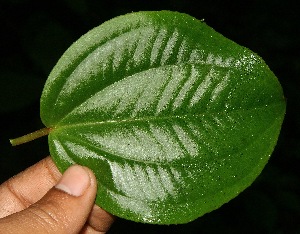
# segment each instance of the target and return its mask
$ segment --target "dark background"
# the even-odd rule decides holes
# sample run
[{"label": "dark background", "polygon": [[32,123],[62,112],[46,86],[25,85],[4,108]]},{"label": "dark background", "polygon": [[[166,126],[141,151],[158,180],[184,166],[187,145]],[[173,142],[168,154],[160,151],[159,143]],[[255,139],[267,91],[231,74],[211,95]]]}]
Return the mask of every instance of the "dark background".
[{"label": "dark background", "polygon": [[266,62],[277,76],[283,88],[287,101],[287,112],[277,146],[269,162],[254,184],[237,197],[220,208],[188,224],[180,225],[163,226],[140,224],[120,219],[114,224],[109,233],[252,233],[300,233],[299,164],[300,160],[299,121],[299,99],[300,50],[299,42],[300,30],[300,19],[296,1],[280,0],[227,1],[215,0],[202,2],[186,0],[137,1],[59,0],[45,1],[25,0],[0,0],[0,116],[0,183],[48,155],[47,137],[16,147],[10,147],[8,139],[28,133],[43,127],[39,117],[39,98],[45,81],[49,73],[62,54],[72,43],[89,30],[107,20],[124,13],[143,10],[173,10],[187,13],[199,19],[205,19],[206,23],[225,36],[240,44],[249,48],[263,57]]}]

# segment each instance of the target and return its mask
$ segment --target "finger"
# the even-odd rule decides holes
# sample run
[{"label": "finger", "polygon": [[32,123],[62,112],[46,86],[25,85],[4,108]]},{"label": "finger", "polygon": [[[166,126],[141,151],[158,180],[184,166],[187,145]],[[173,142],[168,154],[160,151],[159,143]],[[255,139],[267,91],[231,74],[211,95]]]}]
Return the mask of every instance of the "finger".
[{"label": "finger", "polygon": [[94,205],[91,213],[88,219],[88,225],[94,230],[96,230],[104,233],[108,231],[115,220],[117,218],[99,207],[100,206]]},{"label": "finger", "polygon": [[28,233],[79,233],[85,224],[93,207],[94,201],[96,194],[96,179],[93,173],[87,168],[76,165],[70,167],[64,174],[59,183],[48,192],[41,200],[22,211],[6,217],[0,220],[1,230],[7,233],[24,233],[24,229]]},{"label": "finger", "polygon": [[[46,194],[48,190],[52,188],[62,176],[55,165],[50,156],[39,162],[5,182],[0,186],[0,202],[1,206],[0,213],[0,218],[5,217],[16,212],[18,212],[28,207],[33,204],[39,200]],[[115,217],[95,205],[89,217],[88,221],[93,229],[105,232],[109,230],[109,228],[114,221]]]},{"label": "finger", "polygon": [[0,218],[4,217],[11,214],[22,210],[28,207],[42,198],[47,192],[50,189],[54,186],[61,177],[61,173],[60,173],[50,157],[47,157],[36,164],[32,166],[5,182],[0,186],[0,202],[1,206],[0,213]]}]

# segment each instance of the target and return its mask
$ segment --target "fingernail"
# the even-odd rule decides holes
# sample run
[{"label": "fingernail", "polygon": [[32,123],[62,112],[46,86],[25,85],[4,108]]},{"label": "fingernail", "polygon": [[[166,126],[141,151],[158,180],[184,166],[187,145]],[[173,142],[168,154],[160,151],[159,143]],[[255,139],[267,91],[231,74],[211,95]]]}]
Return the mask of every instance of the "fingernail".
[{"label": "fingernail", "polygon": [[90,185],[91,181],[90,182],[90,177],[87,171],[82,167],[78,165],[73,165],[66,170],[61,179],[55,187],[60,190],[61,190],[71,195],[76,197],[81,196]]}]

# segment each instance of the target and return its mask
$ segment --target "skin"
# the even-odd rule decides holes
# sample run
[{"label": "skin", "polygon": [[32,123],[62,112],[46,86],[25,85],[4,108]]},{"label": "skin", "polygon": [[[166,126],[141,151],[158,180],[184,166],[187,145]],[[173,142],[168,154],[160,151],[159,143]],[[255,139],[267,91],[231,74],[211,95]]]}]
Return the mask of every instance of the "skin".
[{"label": "skin", "polygon": [[94,204],[96,193],[97,184],[94,174],[88,168],[77,165],[71,167],[62,175],[54,164],[49,156],[3,183],[0,187],[0,234],[21,233],[53,233],[57,234],[68,233],[106,233],[114,221],[114,217]]}]

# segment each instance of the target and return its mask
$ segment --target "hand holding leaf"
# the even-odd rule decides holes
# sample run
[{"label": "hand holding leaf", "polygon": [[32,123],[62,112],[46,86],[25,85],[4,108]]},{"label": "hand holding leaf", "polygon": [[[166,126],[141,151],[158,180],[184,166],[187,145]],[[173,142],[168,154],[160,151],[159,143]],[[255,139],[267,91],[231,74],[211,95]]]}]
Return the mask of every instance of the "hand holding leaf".
[{"label": "hand holding leaf", "polygon": [[71,46],[60,59],[52,71],[45,85],[41,99],[41,116],[43,123],[48,127],[41,132],[49,135],[50,154],[58,167],[62,172],[75,163],[87,166],[94,171],[98,182],[97,204],[112,214],[135,221],[160,224],[185,223],[217,208],[236,196],[253,182],[268,161],[276,143],[285,112],[285,102],[282,90],[278,80],[259,56],[220,35],[204,23],[184,14],[166,11],[133,13],[115,18],[90,31]]}]

